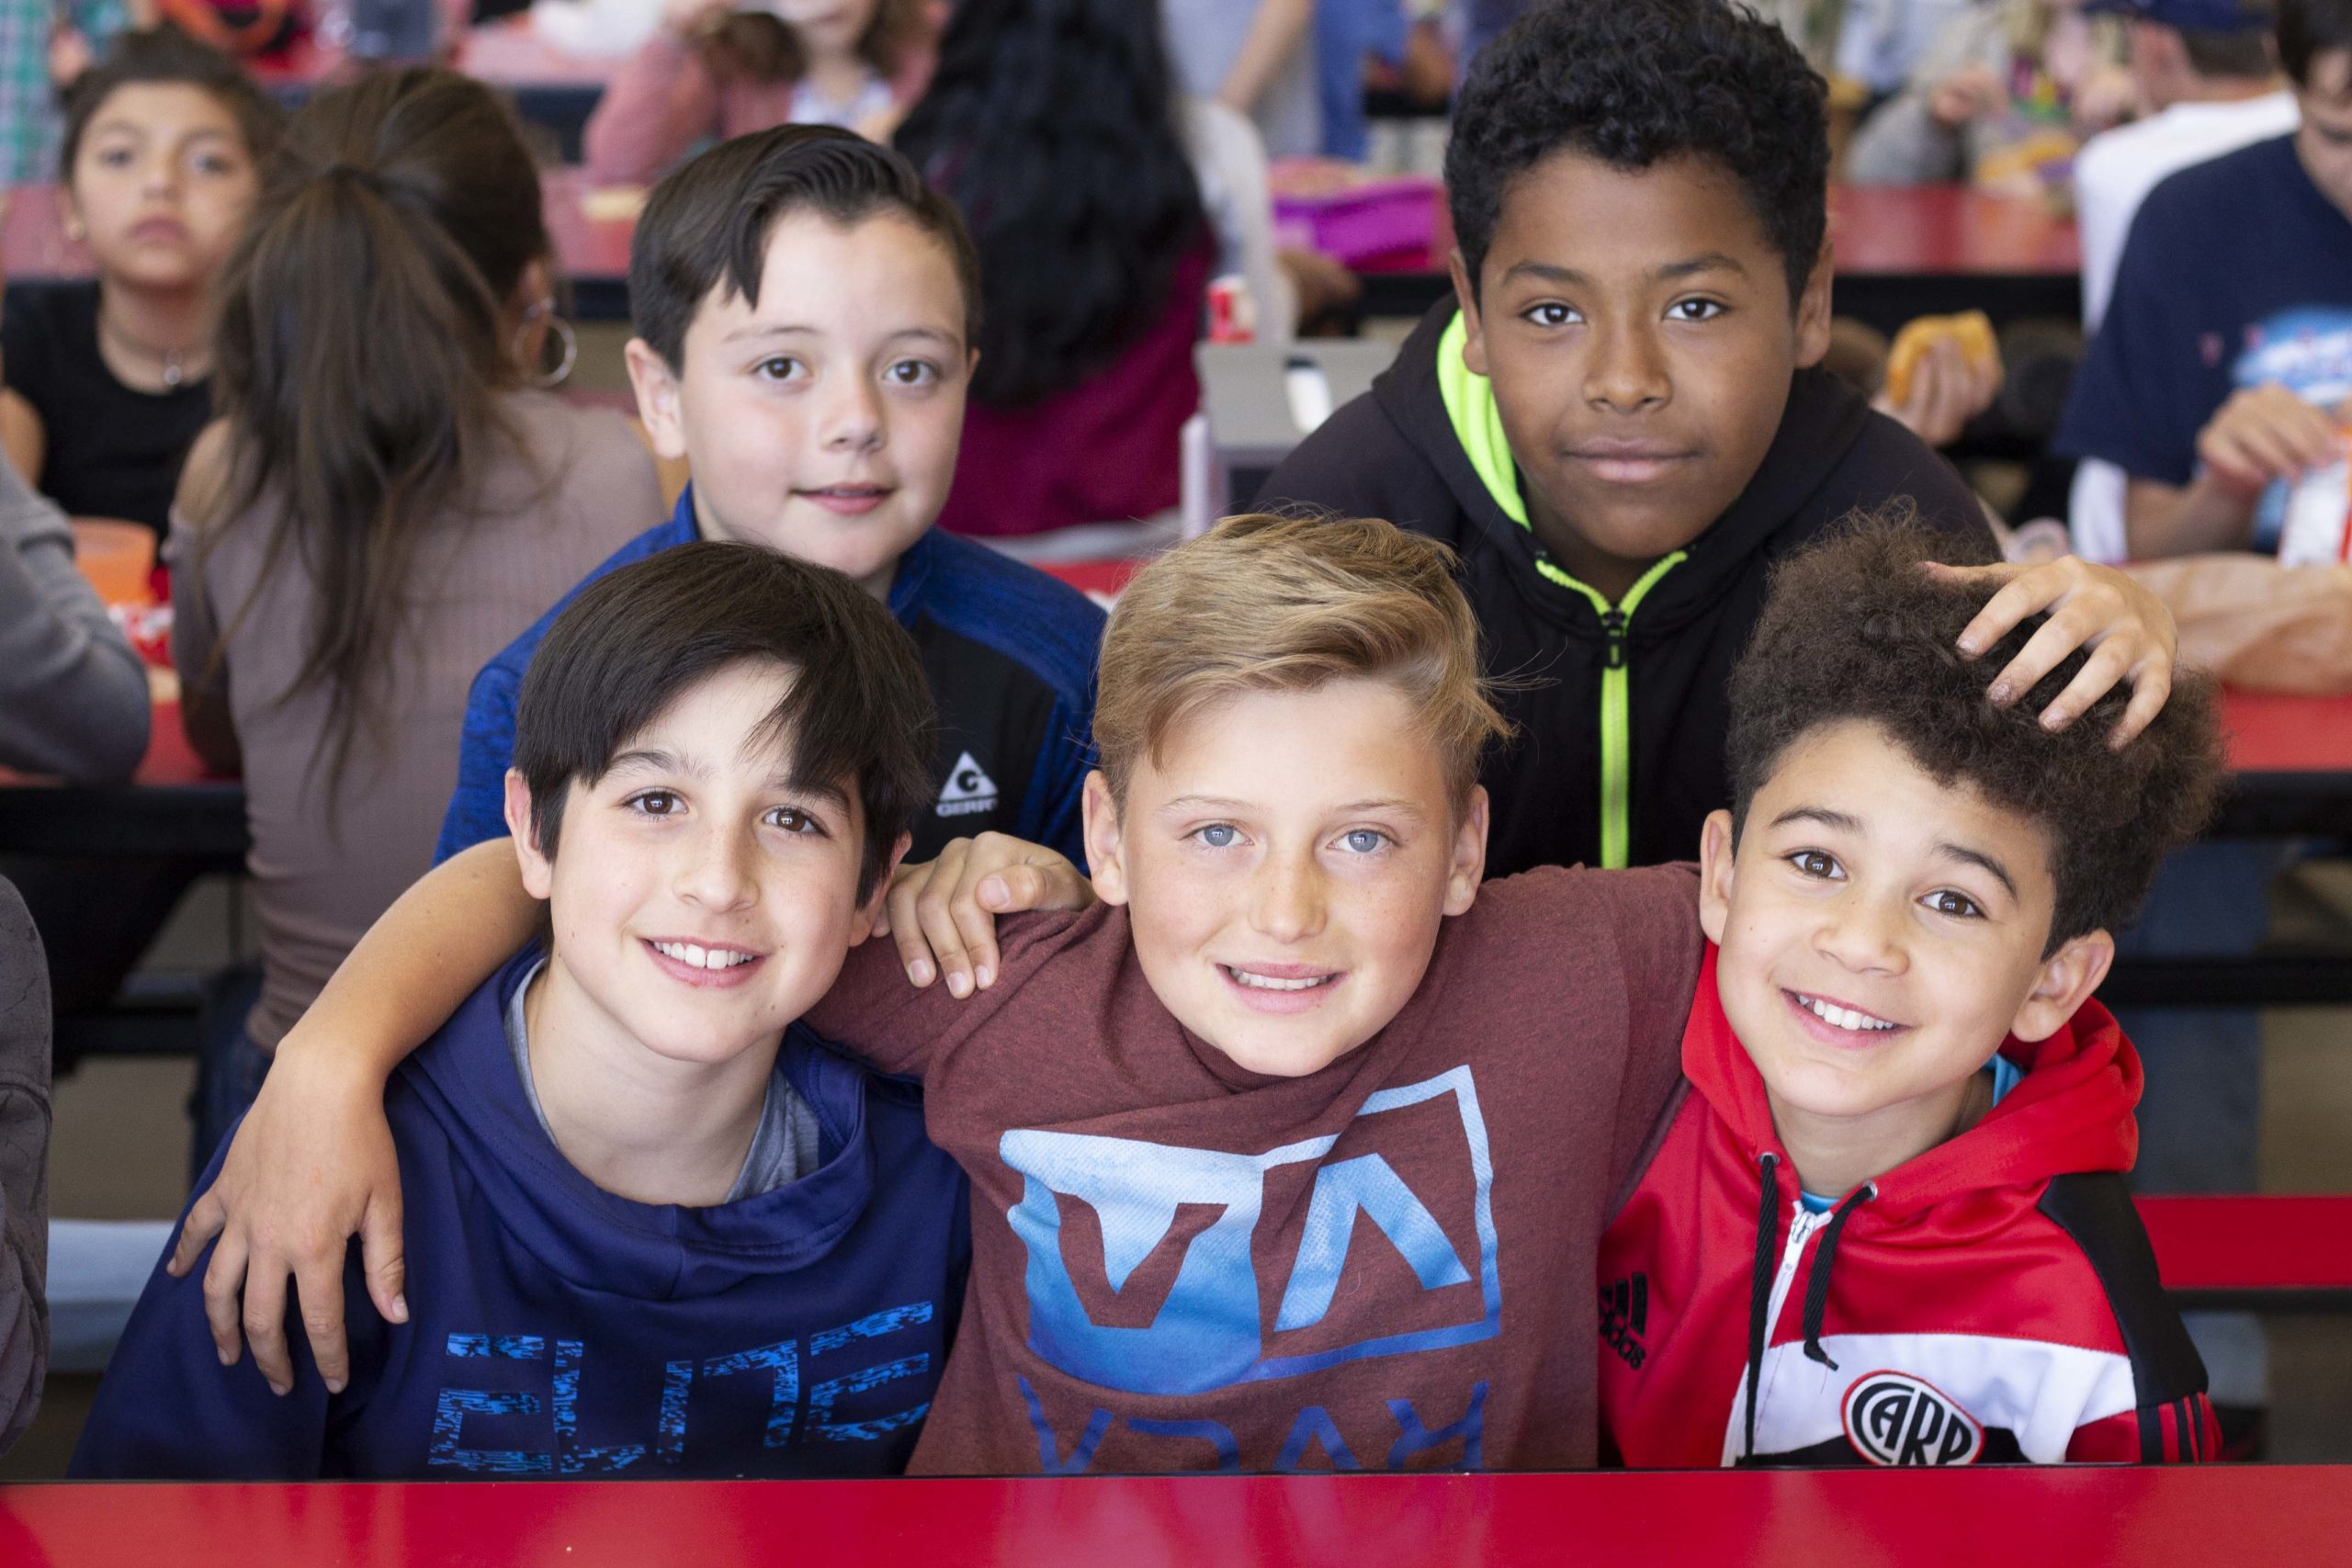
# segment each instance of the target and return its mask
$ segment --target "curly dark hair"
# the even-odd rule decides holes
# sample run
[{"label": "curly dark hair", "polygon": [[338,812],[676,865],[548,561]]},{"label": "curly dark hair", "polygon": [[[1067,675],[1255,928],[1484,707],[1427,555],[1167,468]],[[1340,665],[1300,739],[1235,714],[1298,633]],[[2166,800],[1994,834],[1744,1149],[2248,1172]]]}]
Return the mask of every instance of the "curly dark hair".
[{"label": "curly dark hair", "polygon": [[2210,677],[2180,670],[2164,709],[2143,734],[2118,751],[2107,735],[2129,698],[2125,687],[2110,691],[2062,733],[2043,730],[2038,715],[2084,665],[2078,651],[2009,707],[1993,707],[1985,687],[2043,621],[2036,615],[1972,662],[1960,657],[1955,640],[1990,595],[1985,587],[1943,583],[1918,569],[1923,561],[1972,566],[1996,559],[1989,547],[1962,536],[1928,533],[1902,510],[1856,518],[1774,570],[1768,603],[1731,679],[1728,759],[1733,779],[1735,829],[1788,749],[1816,728],[1852,718],[1879,726],[1939,784],[1967,783],[1992,803],[2039,823],[2051,838],[2055,902],[2046,953],[2094,930],[2117,930],[2135,917],[2164,856],[2193,839],[2211,816],[2224,777],[2214,685]]},{"label": "curly dark hair", "polygon": [[1540,0],[1475,58],[1457,102],[1444,169],[1455,235],[1474,291],[1510,186],[1521,174],[1560,150],[1574,151],[1629,172],[1685,153],[1712,160],[1732,173],[1786,267],[1792,310],[1815,264],[1826,231],[1829,156],[1826,120],[1826,85],[1778,26],[1727,0]]},{"label": "curly dark hair", "polygon": [[1042,401],[1114,363],[1167,312],[1179,265],[1209,242],[1210,231],[1179,121],[1180,103],[1163,44],[1158,0],[960,0],[943,34],[935,73],[894,138],[895,146],[964,211],[978,253],[984,307],[972,398],[984,405],[1015,408]]}]

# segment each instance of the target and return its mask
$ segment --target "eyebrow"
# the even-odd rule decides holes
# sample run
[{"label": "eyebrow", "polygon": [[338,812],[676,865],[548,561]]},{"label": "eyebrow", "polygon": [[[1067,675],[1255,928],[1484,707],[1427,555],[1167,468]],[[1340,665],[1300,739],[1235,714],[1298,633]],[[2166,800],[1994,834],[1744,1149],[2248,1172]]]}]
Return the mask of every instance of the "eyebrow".
[{"label": "eyebrow", "polygon": [[1936,852],[1945,858],[1978,867],[1999,881],[2013,901],[2018,897],[2016,883],[1998,859],[1985,852],[1939,840],[1936,846]]},{"label": "eyebrow", "polygon": [[[1419,820],[1428,815],[1421,806],[1405,797],[1369,797],[1342,804],[1332,808],[1332,815],[1351,815],[1363,812],[1387,811]],[[1170,798],[1157,809],[1164,813],[1204,808],[1240,811],[1255,809],[1257,804],[1235,798],[1204,795],[1189,795]]]},{"label": "eyebrow", "polygon": [[[1724,253],[1712,252],[1665,264],[1651,269],[1648,275],[1655,281],[1670,282],[1713,271],[1727,271],[1746,277],[1747,269],[1736,259]],[[1591,281],[1587,275],[1577,270],[1528,259],[1515,264],[1503,275],[1506,282],[1523,275],[1544,281],[1566,285],[1585,285]]]},{"label": "eyebrow", "polygon": [[[798,336],[824,336],[826,330],[814,324],[791,322],[787,323],[752,323],[729,331],[721,341],[729,344]],[[883,341],[887,343],[910,338],[933,341],[951,348],[960,345],[960,337],[942,329],[919,326],[899,329],[886,334]]]},{"label": "eyebrow", "polygon": [[[1990,853],[1939,840],[1934,847],[1934,852],[1942,858],[1980,868],[1997,880],[2014,901],[2018,896],[2015,880],[2000,861]],[[1838,831],[1867,838],[1867,830],[1860,819],[1849,814],[1821,807],[1801,806],[1783,812],[1773,819],[1770,827],[1777,828],[1792,822],[1811,821]]]},{"label": "eyebrow", "polygon": [[[606,777],[621,773],[672,773],[699,780],[710,777],[713,771],[707,763],[659,748],[640,748],[616,754],[605,770]],[[851,808],[850,795],[837,783],[805,780],[786,770],[771,773],[765,783],[767,788],[828,802],[845,813]]]}]

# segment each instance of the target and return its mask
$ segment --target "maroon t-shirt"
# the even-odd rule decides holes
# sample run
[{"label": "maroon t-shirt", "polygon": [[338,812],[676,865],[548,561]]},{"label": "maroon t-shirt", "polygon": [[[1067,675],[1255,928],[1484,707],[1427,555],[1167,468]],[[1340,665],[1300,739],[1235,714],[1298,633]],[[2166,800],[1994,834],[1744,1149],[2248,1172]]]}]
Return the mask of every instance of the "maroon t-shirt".
[{"label": "maroon t-shirt", "polygon": [[960,1333],[912,1467],[932,1473],[1577,1467],[1595,1461],[1596,1250],[1615,1196],[1670,1091],[1702,947],[1689,867],[1622,872],[1544,869],[1485,886],[1471,911],[1445,921],[1423,984],[1390,1025],[1359,1049],[1304,1078],[1251,1074],[1184,1030],[1155,998],[1134,955],[1122,908],[1006,920],[997,984],[971,1000],[909,987],[888,942],[865,943],[808,1023],[890,1069],[923,1075],[930,1134],[966,1168],[973,1186],[974,1264]]}]

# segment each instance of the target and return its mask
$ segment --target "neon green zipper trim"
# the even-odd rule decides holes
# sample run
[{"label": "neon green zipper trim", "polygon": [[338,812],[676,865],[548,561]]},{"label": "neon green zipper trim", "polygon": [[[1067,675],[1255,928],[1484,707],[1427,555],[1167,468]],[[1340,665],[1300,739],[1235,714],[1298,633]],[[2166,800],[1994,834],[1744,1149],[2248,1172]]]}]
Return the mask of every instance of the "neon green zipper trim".
[{"label": "neon green zipper trim", "polygon": [[[1600,617],[1608,641],[1601,683],[1600,757],[1601,768],[1600,847],[1604,867],[1624,867],[1630,859],[1630,676],[1625,655],[1625,628],[1637,605],[1667,571],[1687,558],[1687,551],[1675,551],[1654,563],[1613,606],[1601,592],[1568,575],[1538,548],[1535,565],[1544,580],[1585,596]],[[1459,311],[1439,340],[1436,374],[1442,402],[1464,456],[1499,509],[1515,524],[1532,532],[1516,470],[1489,381],[1469,370],[1461,356],[1467,332]]]},{"label": "neon green zipper trim", "polygon": [[1626,632],[1631,617],[1642,601],[1668,570],[1687,558],[1687,551],[1676,551],[1656,561],[1627,591],[1623,599],[1612,606],[1602,593],[1567,574],[1546,557],[1538,556],[1537,568],[1545,580],[1585,595],[1600,617],[1607,640],[1600,694],[1600,864],[1612,869],[1626,867],[1630,858],[1630,671],[1626,656]]}]

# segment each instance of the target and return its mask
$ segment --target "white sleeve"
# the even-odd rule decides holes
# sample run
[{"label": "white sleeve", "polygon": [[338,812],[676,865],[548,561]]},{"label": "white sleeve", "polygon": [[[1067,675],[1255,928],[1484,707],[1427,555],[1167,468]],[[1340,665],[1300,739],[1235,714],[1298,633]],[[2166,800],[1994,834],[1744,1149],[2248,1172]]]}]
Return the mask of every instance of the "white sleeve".
[{"label": "white sleeve", "polygon": [[1296,299],[1288,276],[1276,258],[1267,157],[1257,130],[1248,118],[1215,99],[1185,99],[1179,115],[1206,212],[1217,239],[1216,275],[1238,274],[1245,279],[1257,313],[1257,332],[1260,341],[1287,343],[1296,335]]}]

